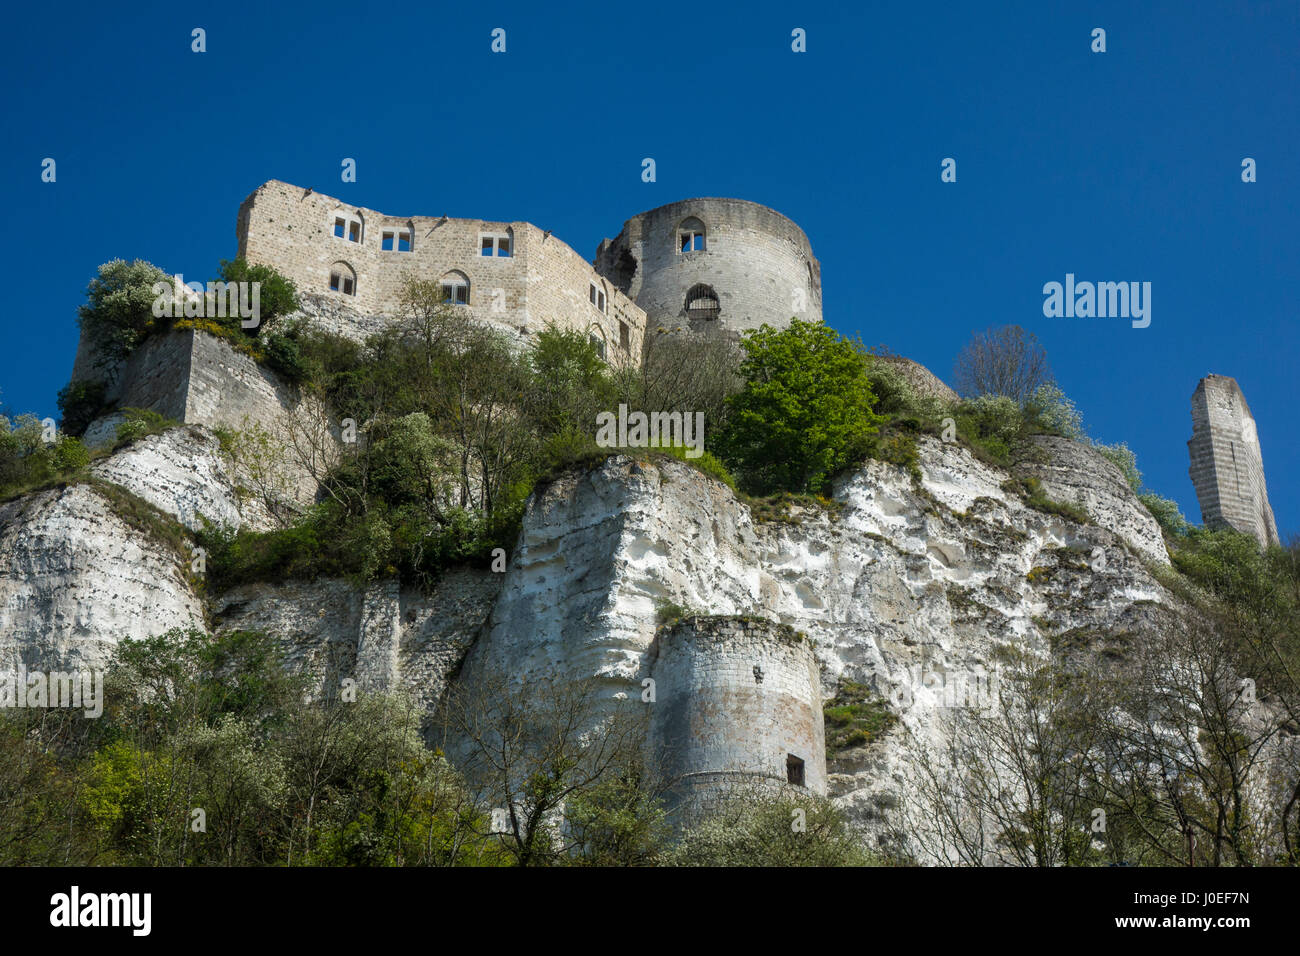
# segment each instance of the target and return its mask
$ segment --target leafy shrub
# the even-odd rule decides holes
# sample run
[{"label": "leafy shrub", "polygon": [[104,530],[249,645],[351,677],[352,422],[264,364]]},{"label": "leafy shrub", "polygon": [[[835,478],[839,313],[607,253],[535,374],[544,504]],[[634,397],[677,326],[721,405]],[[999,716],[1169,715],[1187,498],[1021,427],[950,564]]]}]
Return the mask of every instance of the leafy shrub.
[{"label": "leafy shrub", "polygon": [[[231,283],[259,283],[258,300],[260,323],[258,327],[244,330],[247,334],[256,336],[260,330],[276,319],[299,310],[300,305],[295,283],[272,267],[264,265],[251,265],[241,257],[230,260],[221,260],[219,268],[220,281]],[[242,328],[240,321],[235,318],[234,323]]]},{"label": "leafy shrub", "polygon": [[1176,538],[1182,538],[1188,535],[1191,527],[1186,519],[1182,514],[1176,502],[1172,500],[1153,493],[1147,493],[1138,495],[1140,501],[1153,516],[1166,535]]},{"label": "leafy shrub", "polygon": [[169,326],[170,318],[153,316],[153,304],[157,296],[154,290],[155,284],[161,283],[170,288],[172,279],[157,267],[143,260],[128,263],[118,258],[100,266],[97,275],[87,287],[87,303],[78,308],[81,329],[96,341],[105,358],[109,360],[125,358],[148,336]]},{"label": "leafy shrub", "polygon": [[62,435],[53,445],[52,463],[53,469],[63,475],[70,475],[81,471],[89,465],[90,459],[89,452],[79,439],[71,436]]},{"label": "leafy shrub", "polygon": [[70,383],[58,392],[58,404],[61,414],[61,429],[74,436],[81,436],[90,423],[96,419],[105,409],[105,382],[98,380],[77,380]]},{"label": "leafy shrub", "polygon": [[116,438],[112,450],[116,450],[144,437],[160,433],[181,424],[177,421],[167,418],[154,410],[129,407],[120,410],[126,418],[116,427]]},{"label": "leafy shrub", "polygon": [[878,347],[869,364],[868,373],[876,399],[875,411],[908,430],[941,434],[944,419],[952,414],[951,403],[936,396],[920,394],[896,364],[881,356],[882,347]]},{"label": "leafy shrub", "polygon": [[878,459],[904,467],[915,483],[919,483],[922,478],[919,451],[914,436],[904,433],[894,433],[882,437],[877,444],[875,455]]},{"label": "leafy shrub", "polygon": [[289,321],[278,323],[263,334],[262,343],[265,364],[278,374],[285,381],[292,384],[302,383],[310,377],[311,365],[308,357],[304,353],[304,323]]},{"label": "leafy shrub", "polygon": [[1141,474],[1137,467],[1135,454],[1123,441],[1112,445],[1092,443],[1092,447],[1105,458],[1113,463],[1120,469],[1127,483],[1135,494],[1142,488]]},{"label": "leafy shrub", "polygon": [[[735,791],[705,817],[687,828],[678,843],[665,857],[668,865],[689,866],[861,866],[875,862],[864,849],[838,809],[826,799],[809,794],[774,794],[756,789]],[[802,820],[802,827],[791,826],[795,819]]]},{"label": "leafy shrub", "polygon": [[669,624],[688,617],[694,616],[696,612],[686,606],[670,601],[661,601],[656,604],[656,620],[660,625]]},{"label": "leafy shrub", "polygon": [[955,412],[958,434],[965,439],[980,457],[1003,468],[1010,466],[1021,449],[1029,429],[1022,407],[1014,400],[1006,396],[984,395],[958,404]]},{"label": "leafy shrub", "polygon": [[80,480],[90,460],[90,454],[78,438],[59,433],[50,441],[45,441],[46,430],[41,420],[32,415],[24,415],[12,420],[0,415],[0,499],[8,499],[56,483]]},{"label": "leafy shrub", "polygon": [[1026,417],[1037,431],[1077,440],[1083,439],[1084,433],[1081,414],[1075,405],[1055,383],[1049,383],[1039,387],[1025,404],[1024,409]]}]

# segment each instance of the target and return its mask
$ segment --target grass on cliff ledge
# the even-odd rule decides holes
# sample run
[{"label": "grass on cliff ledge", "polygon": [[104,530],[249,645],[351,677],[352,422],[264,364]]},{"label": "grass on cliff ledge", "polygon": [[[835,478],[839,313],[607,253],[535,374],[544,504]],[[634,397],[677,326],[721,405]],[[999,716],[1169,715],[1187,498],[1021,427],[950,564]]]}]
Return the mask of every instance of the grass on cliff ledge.
[{"label": "grass on cliff ledge", "polygon": [[835,696],[823,706],[827,756],[832,758],[849,749],[864,746],[880,738],[898,719],[888,708],[886,701],[877,695],[866,685],[851,681],[844,681],[840,685]]},{"label": "grass on cliff ledge", "polygon": [[39,491],[85,482],[89,477],[91,464],[97,460],[108,457],[143,437],[160,433],[181,424],[152,411],[127,407],[119,410],[125,419],[117,425],[115,440],[105,446],[91,450],[78,438],[65,433],[56,433],[47,441],[48,430],[36,416],[24,415],[12,420],[0,415],[0,501],[6,501]]}]

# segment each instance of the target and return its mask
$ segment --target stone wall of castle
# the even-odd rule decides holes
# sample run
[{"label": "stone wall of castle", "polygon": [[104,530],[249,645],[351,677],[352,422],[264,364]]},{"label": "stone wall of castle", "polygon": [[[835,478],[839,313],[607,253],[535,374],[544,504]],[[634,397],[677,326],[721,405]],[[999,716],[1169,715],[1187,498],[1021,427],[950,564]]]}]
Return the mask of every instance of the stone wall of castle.
[{"label": "stone wall of castle", "polygon": [[1204,523],[1208,526],[1228,526],[1252,535],[1265,546],[1279,542],[1276,523],[1267,495],[1260,444],[1254,419],[1236,379],[1212,374],[1201,379],[1192,397],[1193,436],[1188,442],[1190,461],[1189,473],[1196,490]]},{"label": "stone wall of castle", "polygon": [[[240,207],[237,228],[240,255],[255,263],[271,265],[294,281],[300,291],[335,298],[365,313],[397,314],[406,277],[464,283],[468,288],[468,308],[475,319],[532,338],[549,323],[595,335],[605,344],[606,359],[612,364],[639,363],[645,326],[644,312],[597,273],[591,265],[560,239],[526,222],[493,222],[475,219],[391,216],[279,181],[269,181],[249,196]],[[394,235],[393,247],[399,247],[398,234],[409,236],[409,251],[384,250],[386,232]],[[352,292],[331,289],[331,274],[352,281]],[[590,300],[593,283],[602,292],[603,309]],[[492,255],[483,255],[484,241],[490,240]]]},{"label": "stone wall of castle", "polygon": [[737,786],[754,784],[764,787],[789,785],[789,761],[798,761],[804,788],[825,795],[827,785],[824,732],[819,671],[810,642],[791,628],[764,620],[727,617],[695,617],[682,620],[658,637],[649,654],[649,674],[656,681],[651,730],[657,753],[663,755],[669,776],[677,780],[676,795],[687,807],[697,807]]},{"label": "stone wall of castle", "polygon": [[[820,265],[804,232],[790,219],[764,206],[739,199],[700,198],[671,203],[630,218],[616,239],[602,241],[596,256],[596,268],[633,299],[647,314],[647,327],[687,328],[702,333],[724,330],[735,334],[767,324],[784,328],[793,317],[821,322],[822,304]],[[716,318],[688,308],[687,297],[702,286],[718,298]],[[682,236],[702,226],[704,248],[683,251]]]}]

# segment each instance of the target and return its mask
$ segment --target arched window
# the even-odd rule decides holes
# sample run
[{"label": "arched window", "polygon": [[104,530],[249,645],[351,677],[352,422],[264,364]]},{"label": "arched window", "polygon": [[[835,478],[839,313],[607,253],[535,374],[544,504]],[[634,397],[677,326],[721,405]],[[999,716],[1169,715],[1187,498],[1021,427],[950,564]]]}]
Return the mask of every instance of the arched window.
[{"label": "arched window", "polygon": [[360,244],[364,237],[364,223],[360,214],[356,212],[350,212],[340,209],[331,214],[331,229],[334,236],[343,240]]},{"label": "arched window", "polygon": [[607,356],[607,345],[605,336],[603,331],[599,326],[592,324],[588,330],[588,336],[589,342],[593,345],[601,359],[605,360]]},{"label": "arched window", "polygon": [[470,283],[468,277],[457,269],[445,274],[441,280],[441,286],[444,302],[451,305],[466,306],[470,305]]},{"label": "arched window", "polygon": [[720,300],[712,287],[704,284],[697,284],[688,291],[685,302],[685,310],[688,317],[693,320],[708,320],[717,319],[720,314]]},{"label": "arched window", "polygon": [[706,228],[702,221],[693,216],[682,221],[677,230],[677,252],[682,253],[696,251],[703,251],[706,247]]},{"label": "arched window", "polygon": [[347,262],[337,261],[330,266],[329,287],[331,291],[351,296],[356,296],[356,272]]}]

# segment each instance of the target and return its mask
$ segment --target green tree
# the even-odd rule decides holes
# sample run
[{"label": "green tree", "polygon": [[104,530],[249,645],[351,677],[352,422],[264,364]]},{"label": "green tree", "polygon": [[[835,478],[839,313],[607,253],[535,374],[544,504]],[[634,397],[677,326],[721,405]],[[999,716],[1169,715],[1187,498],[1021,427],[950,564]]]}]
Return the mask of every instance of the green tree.
[{"label": "green tree", "polygon": [[779,330],[767,326],[748,332],[741,343],[746,355],[740,370],[746,384],[727,400],[729,419],[721,441],[725,459],[746,490],[760,495],[781,491],[822,493],[828,490],[832,475],[865,456],[882,419],[873,410],[875,399],[868,376],[868,356],[854,344],[823,324],[794,319],[788,328]]},{"label": "green tree", "polygon": [[155,283],[164,283],[170,290],[171,278],[159,268],[144,260],[127,261],[116,259],[100,266],[96,277],[92,279],[87,289],[87,302],[79,308],[79,320],[82,330],[94,340],[101,350],[101,362],[109,362],[126,357],[149,335],[168,327],[171,318],[153,316],[153,303],[158,297],[154,290]]},{"label": "green tree", "polygon": [[[251,265],[241,257],[230,260],[221,260],[219,268],[219,280],[228,283],[258,283],[260,325],[254,328],[242,329],[247,334],[255,336],[274,319],[293,313],[299,309],[299,301],[296,288],[293,282],[273,268],[265,265]],[[226,321],[234,328],[243,328],[239,317],[227,317]]]}]

